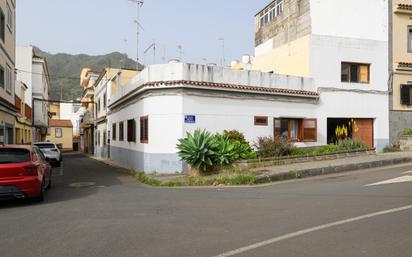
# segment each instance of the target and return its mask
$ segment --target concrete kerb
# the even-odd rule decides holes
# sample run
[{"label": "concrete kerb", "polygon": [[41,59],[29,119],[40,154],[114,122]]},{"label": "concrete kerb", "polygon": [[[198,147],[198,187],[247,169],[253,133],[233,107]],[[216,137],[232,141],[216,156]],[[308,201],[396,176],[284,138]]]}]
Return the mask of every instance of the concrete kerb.
[{"label": "concrete kerb", "polygon": [[258,175],[256,179],[256,184],[261,184],[299,178],[303,178],[315,176],[335,174],[351,171],[363,170],[364,169],[374,168],[393,165],[407,163],[412,162],[412,157],[400,157],[402,158],[397,158],[385,160],[381,160],[354,164],[349,164],[333,166],[319,168],[305,169],[298,170],[281,173],[276,174],[272,174]]}]

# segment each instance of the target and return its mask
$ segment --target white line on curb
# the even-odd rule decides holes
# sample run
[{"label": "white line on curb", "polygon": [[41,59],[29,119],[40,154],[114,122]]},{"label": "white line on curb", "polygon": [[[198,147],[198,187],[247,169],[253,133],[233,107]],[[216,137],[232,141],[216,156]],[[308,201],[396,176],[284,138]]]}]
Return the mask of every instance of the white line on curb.
[{"label": "white line on curb", "polygon": [[251,245],[227,252],[221,254],[213,257],[228,257],[240,254],[259,248],[272,244],[285,240],[304,235],[310,233],[326,229],[337,226],[354,222],[371,218],[385,215],[393,213],[400,212],[412,209],[412,205],[402,207],[373,213],[360,216],[339,221],[302,230],[281,236],[277,237],[264,241],[256,243]]}]

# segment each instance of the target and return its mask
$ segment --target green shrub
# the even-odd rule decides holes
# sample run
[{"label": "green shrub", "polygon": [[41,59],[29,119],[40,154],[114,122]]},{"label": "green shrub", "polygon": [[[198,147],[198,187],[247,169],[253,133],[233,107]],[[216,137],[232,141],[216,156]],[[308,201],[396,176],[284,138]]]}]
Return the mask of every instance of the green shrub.
[{"label": "green shrub", "polygon": [[386,146],[383,150],[384,153],[396,152],[400,152],[401,151],[400,146],[401,145],[388,145],[390,146]]},{"label": "green shrub", "polygon": [[237,130],[229,130],[231,131],[225,130],[222,135],[233,141],[238,141],[242,144],[246,144],[249,145],[249,143],[245,138],[244,134],[240,132]]},{"label": "green shrub", "polygon": [[412,128],[406,128],[408,129],[404,129],[401,134],[403,136],[412,136]]},{"label": "green shrub", "polygon": [[278,157],[291,155],[294,150],[295,152],[295,147],[287,140],[281,137],[275,137],[277,138],[269,137],[259,137],[257,143],[255,144],[256,150],[257,148],[257,153],[260,158],[263,158]]},{"label": "green shrub", "polygon": [[216,151],[218,146],[217,147],[216,137],[209,132],[204,130],[202,131],[198,129],[193,134],[187,133],[187,137],[179,140],[179,144],[177,145],[177,149],[179,150],[178,154],[182,161],[188,164],[192,167],[197,169],[203,172],[207,172],[213,169],[216,163],[217,163],[218,155]]},{"label": "green shrub", "polygon": [[369,148],[366,144],[361,141],[352,139],[344,139],[346,140],[341,140],[336,143],[337,149],[339,151],[345,151],[354,150],[367,149]]},{"label": "green shrub", "polygon": [[217,144],[217,149],[216,151],[218,160],[220,165],[228,165],[232,163],[238,159],[239,157],[235,151],[235,143],[223,135],[217,134],[215,136]]}]

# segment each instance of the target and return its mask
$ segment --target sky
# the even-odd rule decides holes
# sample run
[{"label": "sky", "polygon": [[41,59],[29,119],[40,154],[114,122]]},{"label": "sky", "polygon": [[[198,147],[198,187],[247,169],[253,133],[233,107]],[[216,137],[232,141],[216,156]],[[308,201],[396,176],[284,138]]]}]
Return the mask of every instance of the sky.
[{"label": "sky", "polygon": [[[182,46],[182,61],[193,63],[215,63],[220,64],[223,56],[222,42],[219,38],[224,38],[226,65],[246,54],[254,54],[254,15],[266,5],[271,0],[145,0],[141,12],[140,23],[144,30],[141,30],[139,53],[140,60],[146,64],[152,64],[154,60],[152,49],[144,56],[143,51],[154,42],[156,43],[156,53],[155,62],[159,63],[180,57],[178,46]],[[44,51],[52,53],[63,53],[96,55],[105,54],[115,51],[126,53],[132,58],[136,59],[136,25],[134,21],[137,15],[137,6],[128,0],[17,0],[17,45],[36,45]]]}]

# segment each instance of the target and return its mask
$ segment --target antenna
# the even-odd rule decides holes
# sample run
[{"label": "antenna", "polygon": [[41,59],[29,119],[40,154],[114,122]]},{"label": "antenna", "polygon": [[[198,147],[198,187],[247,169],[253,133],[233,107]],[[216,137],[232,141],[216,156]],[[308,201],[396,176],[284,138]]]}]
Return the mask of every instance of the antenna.
[{"label": "antenna", "polygon": [[222,67],[225,67],[226,62],[225,57],[225,41],[224,37],[220,37],[219,36],[218,41],[220,41],[222,45],[222,56],[221,63]]},{"label": "antenna", "polygon": [[184,54],[182,45],[178,45],[177,48],[178,48],[178,52],[180,61],[182,61],[182,58],[183,54]]},{"label": "antenna", "polygon": [[143,28],[140,24],[140,10],[144,3],[144,0],[127,0],[137,5],[137,16],[135,20],[137,33],[137,42],[136,47],[137,51],[136,58],[137,66],[137,70],[139,70],[139,42],[140,28],[144,29]]},{"label": "antenna", "polygon": [[166,63],[166,46],[163,46],[163,56],[161,58],[163,63]]},{"label": "antenna", "polygon": [[153,64],[155,64],[156,60],[156,44],[154,41],[144,52],[144,53],[146,57],[146,53],[152,49],[153,49]]}]

